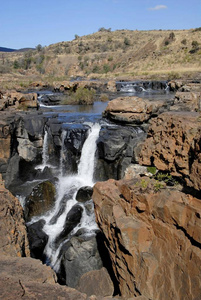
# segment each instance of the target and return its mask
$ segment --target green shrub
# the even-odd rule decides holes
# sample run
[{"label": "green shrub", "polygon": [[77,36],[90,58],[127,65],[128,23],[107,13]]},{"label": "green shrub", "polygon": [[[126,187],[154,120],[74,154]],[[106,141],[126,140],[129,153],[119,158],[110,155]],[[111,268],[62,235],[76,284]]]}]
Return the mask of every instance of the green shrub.
[{"label": "green shrub", "polygon": [[105,102],[109,101],[109,98],[107,94],[101,94],[100,97],[100,101]]},{"label": "green shrub", "polygon": [[164,184],[160,183],[162,182],[157,182],[157,180],[154,184],[154,192],[158,192],[159,191],[163,188],[164,188]]},{"label": "green shrub", "polygon": [[193,48],[197,48],[199,45],[199,43],[198,42],[194,40],[193,42],[192,40],[192,46]]},{"label": "green shrub", "polygon": [[184,39],[180,42],[184,45],[188,44],[187,43],[187,41],[188,40]]},{"label": "green shrub", "polygon": [[75,92],[72,92],[70,96],[69,96],[63,101],[62,102],[63,105],[72,104],[86,105],[90,105],[94,103],[95,97],[95,93],[96,93],[94,89],[88,89],[83,87],[79,87]]},{"label": "green shrub", "polygon": [[108,64],[104,64],[103,67],[103,71],[104,73],[108,73],[110,70],[110,66]]},{"label": "green shrub", "polygon": [[155,175],[157,171],[156,167],[147,167],[147,171],[153,175]]},{"label": "green shrub", "polygon": [[129,46],[131,45],[131,42],[130,41],[126,36],[124,40],[124,45]]}]

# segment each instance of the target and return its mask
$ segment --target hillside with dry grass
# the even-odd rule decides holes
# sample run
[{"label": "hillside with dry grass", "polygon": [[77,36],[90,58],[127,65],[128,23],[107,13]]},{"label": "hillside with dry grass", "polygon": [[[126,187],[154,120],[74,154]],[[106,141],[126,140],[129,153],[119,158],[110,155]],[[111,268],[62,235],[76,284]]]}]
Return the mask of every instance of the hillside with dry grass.
[{"label": "hillside with dry grass", "polygon": [[13,80],[45,80],[49,82],[53,80],[61,80],[79,76],[87,78],[115,78],[117,79],[128,78],[175,79],[184,77],[189,78],[201,78],[201,28],[186,30],[168,30],[142,31],[118,30],[113,32],[109,29],[101,28],[98,32],[88,35],[80,37],[76,34],[74,40],[67,42],[62,42],[44,47],[38,45],[35,50],[31,50],[23,52],[0,53],[0,77],[1,82]]}]

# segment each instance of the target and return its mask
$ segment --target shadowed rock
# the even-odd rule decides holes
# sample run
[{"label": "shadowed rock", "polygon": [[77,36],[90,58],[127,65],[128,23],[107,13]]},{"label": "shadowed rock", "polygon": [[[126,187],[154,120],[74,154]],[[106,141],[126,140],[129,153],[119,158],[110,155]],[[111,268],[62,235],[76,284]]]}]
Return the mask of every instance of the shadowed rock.
[{"label": "shadowed rock", "polygon": [[86,187],[81,187],[78,191],[76,195],[76,200],[79,202],[85,202],[91,199],[93,192],[93,188],[89,186],[84,186]]}]

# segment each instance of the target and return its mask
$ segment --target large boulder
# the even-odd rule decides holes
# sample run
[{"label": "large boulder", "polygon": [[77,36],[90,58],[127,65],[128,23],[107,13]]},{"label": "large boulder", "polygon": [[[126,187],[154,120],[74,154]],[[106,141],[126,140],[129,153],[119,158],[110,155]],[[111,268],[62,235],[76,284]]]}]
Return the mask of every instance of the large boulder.
[{"label": "large boulder", "polygon": [[45,220],[41,219],[40,220],[36,222],[29,225],[30,224],[27,224],[27,228],[29,243],[31,255],[34,258],[43,260],[44,258],[43,252],[48,241],[48,235],[43,231],[43,227],[45,224]]},{"label": "large boulder", "polygon": [[162,171],[169,172],[172,176],[176,176],[184,179],[189,187],[192,187],[197,190],[201,190],[201,169],[200,165],[201,149],[201,125],[199,113],[191,112],[167,112],[162,114],[153,120],[149,129],[147,137],[142,147],[140,155],[140,164],[149,166],[153,165],[158,169]]},{"label": "large boulder", "polygon": [[[119,285],[121,295],[127,299],[134,296],[138,296],[142,295],[150,299],[158,300],[163,299],[178,300],[182,299],[195,300],[200,298],[201,282],[201,206],[200,200],[171,188],[165,189],[154,193],[152,188],[150,188],[149,183],[145,184],[145,180],[140,177],[129,181],[119,181],[112,180],[96,183],[94,190],[93,197],[97,222],[106,239],[106,244],[111,258],[113,270]],[[158,181],[152,184],[156,187]]]},{"label": "large boulder", "polygon": [[141,98],[137,97],[119,97],[109,102],[108,105],[103,113],[103,116],[115,122],[133,124],[141,124],[148,121],[149,119],[163,111],[167,106],[167,105],[166,101],[153,101],[145,100]]},{"label": "large boulder", "polygon": [[60,233],[56,238],[55,243],[58,245],[62,243],[68,236],[73,229],[78,225],[80,221],[82,216],[83,209],[79,204],[75,204],[68,213],[66,217],[66,218],[63,230]]},{"label": "large boulder", "polygon": [[92,270],[99,270],[102,266],[102,261],[98,249],[96,238],[96,236],[86,237],[88,236],[75,236],[70,239],[66,246],[62,259],[62,265],[65,272],[65,276],[66,284],[71,287],[76,287],[81,276],[86,273]]},{"label": "large boulder", "polygon": [[77,192],[76,196],[76,200],[79,202],[84,202],[89,201],[92,197],[93,192],[93,188],[89,186],[83,186],[85,187],[81,187]]},{"label": "large boulder", "polygon": [[30,195],[26,198],[24,210],[25,212],[26,221],[30,221],[31,218],[35,216],[40,216],[44,214],[53,207],[55,201],[56,193],[55,185],[50,181],[45,181],[34,187]]},{"label": "large boulder", "polygon": [[171,108],[171,110],[188,111],[200,111],[201,109],[201,92],[182,92],[178,91],[176,92],[174,100],[173,105]]}]

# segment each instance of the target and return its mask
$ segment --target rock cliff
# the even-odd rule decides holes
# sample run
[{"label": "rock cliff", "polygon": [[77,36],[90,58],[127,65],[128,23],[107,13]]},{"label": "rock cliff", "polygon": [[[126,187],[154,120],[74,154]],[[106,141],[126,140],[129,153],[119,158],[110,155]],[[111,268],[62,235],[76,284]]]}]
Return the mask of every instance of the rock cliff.
[{"label": "rock cliff", "polygon": [[201,167],[200,163],[201,155],[201,121],[199,113],[191,112],[166,112],[152,120],[147,136],[146,140],[142,147],[139,162],[144,165],[154,165],[157,169],[168,172],[173,176],[176,176],[184,180],[187,186],[191,187],[198,191],[201,189]]},{"label": "rock cliff", "polygon": [[154,193],[152,188],[154,184],[140,177],[129,181],[118,181],[110,180],[106,182],[100,182],[95,185],[93,197],[95,205],[96,218],[99,226],[106,238],[106,245],[109,251],[115,276],[118,281],[121,294],[127,299],[130,297],[143,295],[149,299],[157,300],[166,299],[170,300],[181,299],[191,300],[200,299],[201,283],[201,238],[201,204],[200,200],[176,190],[166,189]]}]

